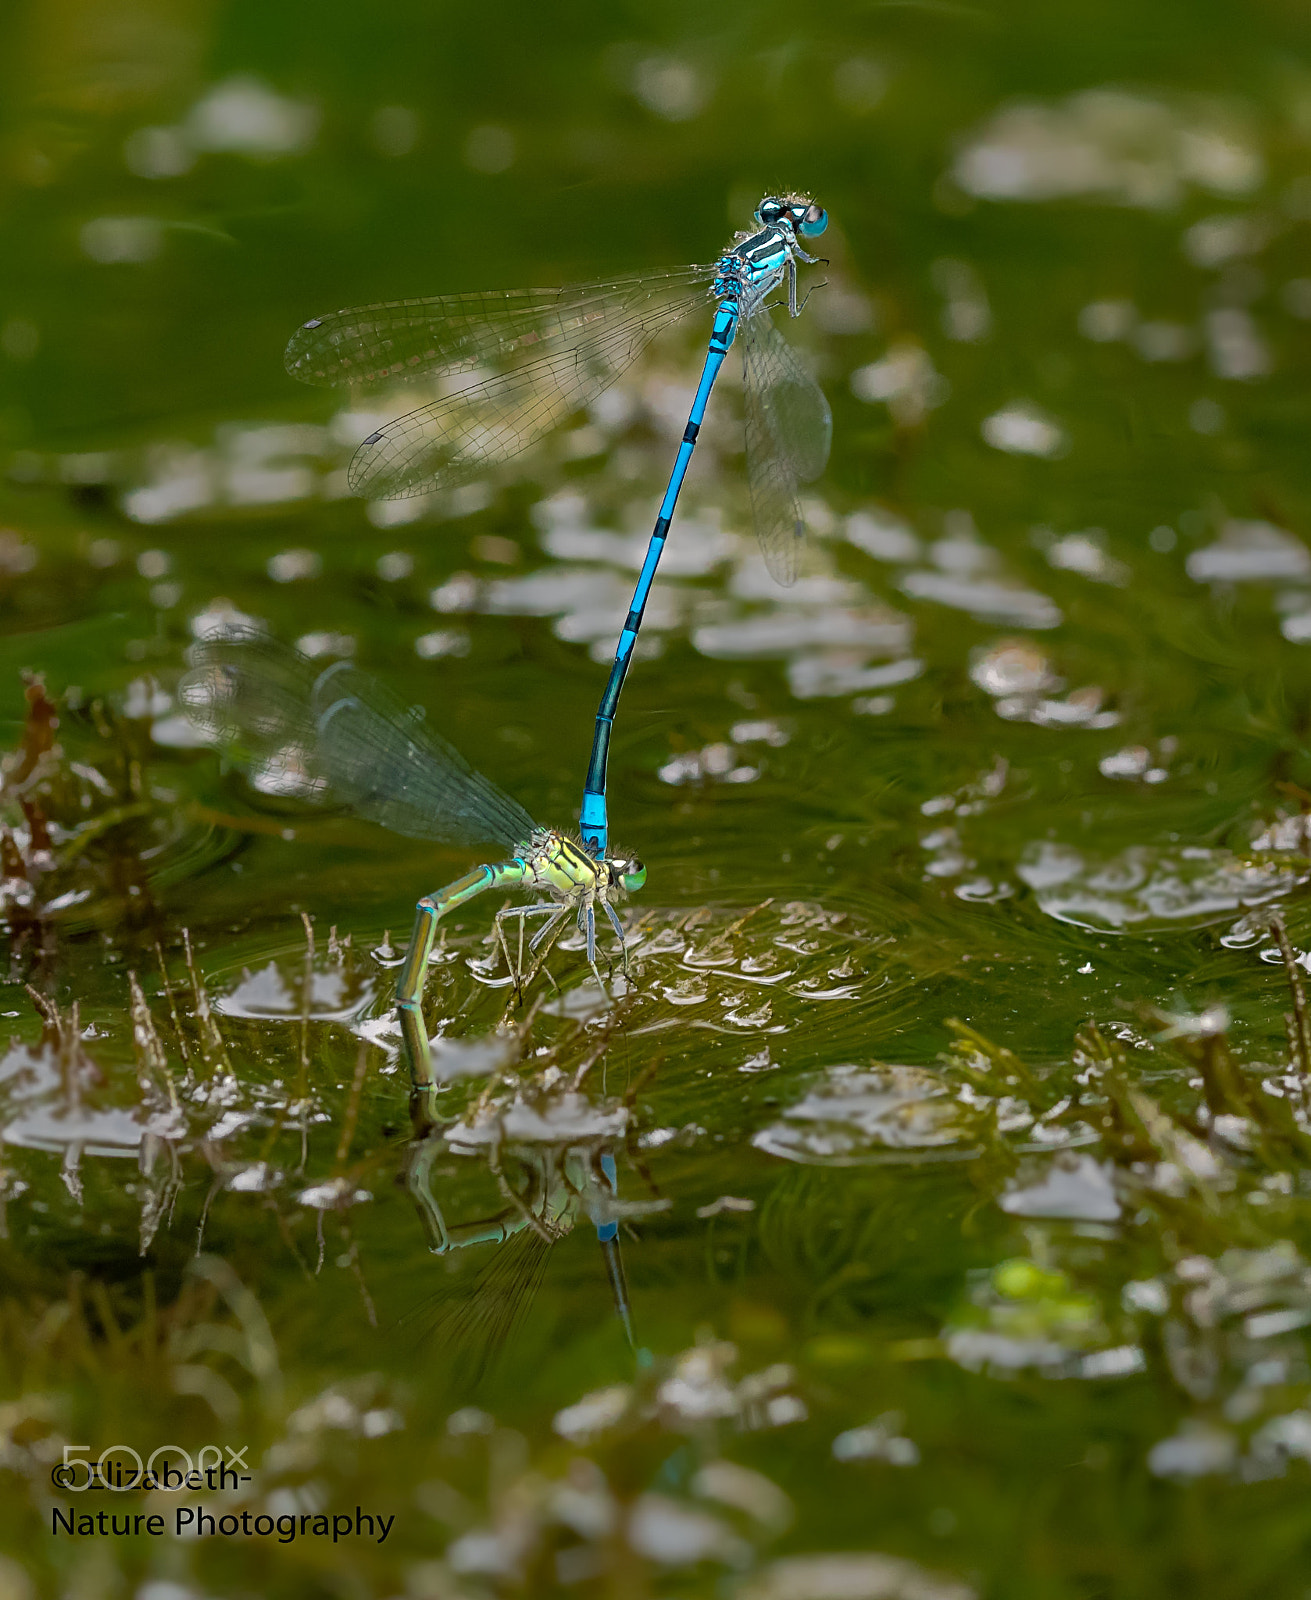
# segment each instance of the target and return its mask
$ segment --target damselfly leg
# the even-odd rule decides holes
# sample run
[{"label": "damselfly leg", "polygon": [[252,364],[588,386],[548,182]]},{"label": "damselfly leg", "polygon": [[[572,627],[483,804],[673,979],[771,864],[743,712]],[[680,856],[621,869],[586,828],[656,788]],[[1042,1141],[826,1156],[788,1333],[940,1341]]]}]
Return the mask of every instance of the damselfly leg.
[{"label": "damselfly leg", "polygon": [[[516,1002],[521,1002],[525,983],[531,980],[531,974],[526,974],[524,961],[525,923],[529,917],[546,916],[551,919],[528,943],[528,954],[533,956],[547,935],[568,916],[569,907],[551,903],[521,907],[504,907],[494,918],[494,927],[514,990]],[[519,923],[516,957],[512,957],[503,924],[513,918]]]}]

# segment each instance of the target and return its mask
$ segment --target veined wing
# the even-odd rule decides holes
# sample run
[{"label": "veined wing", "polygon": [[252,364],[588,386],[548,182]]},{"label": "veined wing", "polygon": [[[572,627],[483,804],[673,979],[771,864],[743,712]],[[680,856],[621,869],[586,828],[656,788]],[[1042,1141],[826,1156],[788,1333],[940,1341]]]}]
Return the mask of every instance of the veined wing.
[{"label": "veined wing", "polygon": [[317,386],[377,385],[407,378],[421,380],[439,373],[471,369],[487,362],[502,368],[586,339],[602,323],[623,322],[681,298],[713,278],[713,268],[696,266],[612,279],[559,289],[492,291],[389,302],[344,310],[306,322],[289,340],[284,359],[289,374]]},{"label": "veined wing", "polygon": [[382,427],[362,443],[351,462],[347,478],[352,491],[368,498],[401,498],[467,482],[491,466],[523,451],[601,393],[625,371],[660,331],[707,301],[703,288],[684,286],[679,296],[652,300],[627,318],[598,317],[595,325],[578,343],[568,343],[546,355],[481,380],[444,399],[419,408]]},{"label": "veined wing", "polygon": [[494,840],[512,850],[526,846],[537,827],[525,809],[469,764],[453,746],[424,724],[422,708],[407,707],[378,681],[347,663],[340,663],[319,675],[313,691],[321,764],[334,790],[359,814],[407,836],[470,844]]},{"label": "veined wing", "polygon": [[470,845],[494,842],[512,850],[527,843],[536,826],[524,808],[469,765],[456,749],[424,724],[421,710],[407,706],[372,677],[344,662],[323,670],[291,648],[253,632],[241,631],[193,647],[192,668],[180,685],[179,698],[191,719],[246,767],[260,787],[323,803],[341,803],[357,814],[407,836]]},{"label": "veined wing", "polygon": [[796,579],[805,530],[798,494],[798,481],[811,481],[824,471],[831,443],[831,413],[825,396],[770,319],[768,311],[747,318],[739,336],[743,346],[748,481],[754,524],[767,567],[778,583],[789,587]]}]

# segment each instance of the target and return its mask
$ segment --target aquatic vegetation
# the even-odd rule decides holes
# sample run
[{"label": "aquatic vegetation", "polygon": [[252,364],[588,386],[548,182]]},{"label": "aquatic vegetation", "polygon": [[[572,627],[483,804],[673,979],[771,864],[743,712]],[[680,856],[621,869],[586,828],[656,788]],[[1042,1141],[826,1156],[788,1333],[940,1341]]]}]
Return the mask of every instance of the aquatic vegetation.
[{"label": "aquatic vegetation", "polygon": [[[449,27],[323,2],[309,31],[221,3],[123,29],[54,8],[6,32],[5,237],[0,273],[0,912],[9,940],[0,985],[0,1592],[156,1600],[239,1594],[477,1600],[526,1594],[751,1600],[1280,1598],[1305,1586],[1311,1399],[1311,982],[1308,398],[1311,190],[1303,27],[1287,8],[1166,7],[1148,40],[1141,8],[721,6],[710,29],[655,11],[632,40],[615,9],[519,7]],[[649,864],[648,886],[621,910],[629,968],[589,970],[572,926],[520,998],[495,939],[493,896],[444,918],[425,970],[434,1093],[416,1130],[392,1003],[416,898],[468,871],[471,859],[242,782],[195,740],[177,697],[188,649],[238,626],[389,682],[534,817],[572,818],[597,705],[705,354],[705,326],[664,332],[611,388],[511,462],[410,500],[352,499],[347,465],[397,397],[301,390],[277,364],[286,333],[316,307],[611,274],[715,251],[773,175],[813,185],[833,214],[805,316],[784,327],[834,412],[832,462],[799,500],[811,538],[791,589],[775,585],[752,533],[744,392],[724,364],[645,613],[607,767],[616,837]],[[273,1532],[52,1533],[52,1514],[175,1512],[179,1497],[55,1484],[63,1454],[244,1453],[250,1477],[184,1499]],[[407,401],[449,405],[470,370]],[[460,72],[435,96],[433,48]]]},{"label": "aquatic vegetation", "polygon": [[11,982],[30,969],[23,964],[35,954],[53,955],[56,928],[69,932],[118,921],[145,929],[156,915],[155,900],[158,889],[207,865],[223,845],[212,824],[180,804],[178,792],[153,771],[150,720],[162,697],[148,679],[136,680],[117,709],[98,701],[60,706],[39,675],[26,674],[23,689],[25,715],[15,748],[0,760],[0,917],[10,938]]}]

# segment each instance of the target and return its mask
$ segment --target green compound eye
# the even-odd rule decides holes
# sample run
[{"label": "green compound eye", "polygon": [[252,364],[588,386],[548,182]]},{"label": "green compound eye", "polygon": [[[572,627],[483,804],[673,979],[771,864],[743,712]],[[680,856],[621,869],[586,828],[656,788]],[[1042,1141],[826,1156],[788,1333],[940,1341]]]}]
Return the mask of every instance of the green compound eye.
[{"label": "green compound eye", "polygon": [[635,892],[641,889],[646,882],[647,872],[645,865],[635,857],[614,862],[613,865],[617,873],[621,887],[628,892]]}]

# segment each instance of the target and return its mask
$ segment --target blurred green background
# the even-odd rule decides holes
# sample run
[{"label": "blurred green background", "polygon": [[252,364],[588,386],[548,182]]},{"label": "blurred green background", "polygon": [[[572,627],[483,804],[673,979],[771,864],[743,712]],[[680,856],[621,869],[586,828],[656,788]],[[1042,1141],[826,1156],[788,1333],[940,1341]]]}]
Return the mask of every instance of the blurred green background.
[{"label": "blurred green background", "polygon": [[[19,749],[27,669],[60,701],[59,752],[6,763],[2,900],[12,945],[0,1003],[16,1037],[0,1068],[6,1230],[0,1595],[716,1595],[795,1600],[866,1596],[1300,1596],[1309,1591],[1311,1125],[1276,911],[1295,972],[1311,971],[1305,810],[1310,803],[1311,49],[1305,5],[952,3],[456,6],[51,0],[0,17],[0,721]],[[402,402],[301,389],[282,370],[285,339],[308,316],[380,299],[566,283],[714,258],[771,189],[813,192],[832,217],[804,317],[787,327],[834,407],[833,462],[806,498],[813,550],[794,590],[773,587],[750,542],[736,379],[717,388],[621,710],[610,764],[613,838],[647,860],[631,995],[607,1018],[588,1009],[576,952],[484,1104],[479,1077],[448,1090],[450,1113],[496,1136],[438,1156],[431,1178],[448,1221],[514,1208],[550,1168],[558,1230],[435,1256],[403,1181],[407,1119],[379,947],[406,936],[414,897],[467,871],[468,858],[256,796],[193,739],[172,698],[188,644],[235,614],[379,672],[546,824],[572,826],[603,677],[693,388],[705,326],[680,327],[587,415],[482,484],[425,499],[365,505],[345,493],[352,446]],[[55,1536],[51,1506],[104,1509],[108,1491],[61,1495],[48,1476],[68,1443],[246,1442],[259,1475],[234,1505],[395,1513],[387,1544]],[[453,927],[428,1023],[456,1040],[490,1034],[506,997],[484,941],[492,906]],[[617,1321],[592,1226],[601,1152],[617,1159],[635,1346]],[[525,1136],[510,1103],[551,1105],[587,1060],[574,1134]],[[567,1410],[595,1390],[613,1392],[609,1423]]]}]

